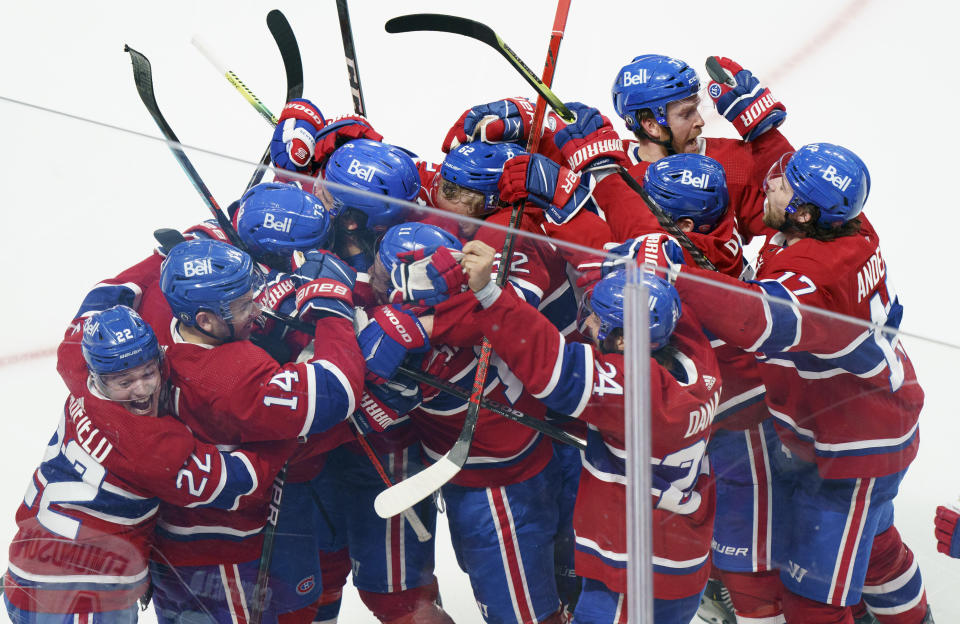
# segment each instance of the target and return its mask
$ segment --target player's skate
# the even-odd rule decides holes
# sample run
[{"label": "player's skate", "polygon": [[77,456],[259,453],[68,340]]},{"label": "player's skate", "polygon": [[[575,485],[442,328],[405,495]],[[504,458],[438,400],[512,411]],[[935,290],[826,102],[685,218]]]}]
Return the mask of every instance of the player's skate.
[{"label": "player's skate", "polygon": [[737,620],[729,593],[720,581],[711,578],[707,584],[701,600],[697,615],[702,621],[712,624],[736,624]]}]

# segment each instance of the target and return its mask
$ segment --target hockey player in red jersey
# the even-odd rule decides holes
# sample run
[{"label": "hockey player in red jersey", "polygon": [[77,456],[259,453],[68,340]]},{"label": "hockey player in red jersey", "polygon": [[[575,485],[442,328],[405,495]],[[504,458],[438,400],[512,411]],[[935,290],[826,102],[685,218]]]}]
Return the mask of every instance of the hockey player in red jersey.
[{"label": "hockey player in red jersey", "polygon": [[[280,464],[272,465],[264,457],[243,450],[225,451],[197,440],[187,427],[169,415],[167,368],[152,329],[131,308],[116,306],[89,316],[82,325],[82,341],[75,332],[61,348],[61,357],[80,363],[89,371],[86,385],[68,397],[58,426],[17,514],[18,531],[11,545],[4,594],[10,620],[16,624],[35,622],[136,622],[137,600],[149,590],[148,568],[159,503],[194,508],[236,509],[243,499],[261,496]],[[142,456],[145,449],[150,449],[150,458]]]},{"label": "hockey player in red jersey", "polygon": [[[142,307],[168,341],[179,417],[201,436],[225,445],[272,441],[292,454],[297,439],[329,430],[354,412],[363,379],[363,364],[353,333],[350,299],[351,270],[330,254],[307,254],[305,264],[299,268],[296,308],[300,318],[322,317],[314,337],[323,348],[305,363],[281,365],[247,340],[260,309],[254,299],[256,277],[250,256],[219,241],[199,240],[180,243],[168,255],[161,269],[159,288],[148,290]],[[224,515],[162,508],[157,543],[163,565],[154,567],[155,602],[160,619],[174,618],[186,611],[205,611],[221,622],[246,615],[260,554],[268,500],[264,498],[242,511]],[[317,588],[317,578],[285,578],[285,566],[272,566],[270,600],[264,607],[265,619],[309,605]]]},{"label": "hockey player in red jersey", "polygon": [[[473,317],[493,343],[495,349],[534,395],[558,412],[585,421],[589,430],[574,521],[577,543],[576,572],[586,578],[574,615],[574,622],[626,622],[626,546],[624,468],[623,288],[626,280],[625,271],[615,271],[599,282],[586,300],[582,328],[594,345],[567,342],[541,315],[489,281],[493,250],[477,241],[465,246],[463,263],[470,277],[470,287],[480,304]],[[687,624],[694,615],[709,572],[714,496],[704,455],[721,387],[716,359],[692,312],[682,314],[676,291],[663,280],[649,274],[643,278],[651,292],[651,395],[653,422],[655,622]],[[691,421],[691,413],[705,416]]]},{"label": "hockey player in red jersey", "polygon": [[[779,231],[761,252],[756,280],[745,283],[684,266],[676,284],[689,307],[698,311],[705,327],[719,337],[757,355],[766,391],[766,401],[783,445],[773,458],[778,465],[773,484],[786,492],[774,511],[775,557],[783,568],[780,576],[787,589],[782,604],[787,622],[853,622],[851,607],[862,599],[879,622],[912,624],[931,621],[919,569],[893,524],[893,500],[905,471],[918,452],[918,417],[924,398],[911,363],[895,333],[903,311],[888,278],[876,235],[861,212],[869,192],[870,178],[864,163],[849,149],[827,143],[809,144],[771,168],[765,183],[765,225]],[[799,309],[796,304],[810,305],[876,324],[868,328]],[[734,288],[724,290],[685,278],[689,274],[715,280]],[[764,294],[764,300],[744,293]],[[722,313],[736,308],[736,315]]]}]

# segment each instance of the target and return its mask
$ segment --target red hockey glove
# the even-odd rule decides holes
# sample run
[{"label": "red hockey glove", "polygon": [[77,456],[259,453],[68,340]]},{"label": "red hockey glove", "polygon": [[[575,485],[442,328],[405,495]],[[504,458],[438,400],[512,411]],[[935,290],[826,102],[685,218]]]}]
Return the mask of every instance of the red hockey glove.
[{"label": "red hockey glove", "polygon": [[618,165],[627,166],[631,163],[621,140],[609,120],[596,109],[577,102],[567,103],[568,108],[576,114],[576,121],[557,131],[554,137],[554,141],[571,170],[578,173],[585,169],[599,169]]},{"label": "red hockey glove", "polygon": [[322,166],[333,152],[348,141],[361,138],[382,142],[383,136],[375,130],[366,118],[358,115],[347,115],[328,122],[316,135],[316,146],[314,152],[313,159],[318,165]]},{"label": "red hockey glove", "polygon": [[955,504],[948,506],[938,506],[936,510],[935,523],[935,536],[937,540],[937,550],[942,553],[954,558],[960,558],[960,526],[958,526],[958,521],[960,508]]},{"label": "red hockey glove", "polygon": [[509,98],[473,107],[464,112],[447,134],[442,147],[443,151],[447,153],[464,143],[476,140],[479,131],[479,140],[490,143],[511,142],[520,144],[526,142],[532,125],[535,109],[533,103],[524,98]]}]

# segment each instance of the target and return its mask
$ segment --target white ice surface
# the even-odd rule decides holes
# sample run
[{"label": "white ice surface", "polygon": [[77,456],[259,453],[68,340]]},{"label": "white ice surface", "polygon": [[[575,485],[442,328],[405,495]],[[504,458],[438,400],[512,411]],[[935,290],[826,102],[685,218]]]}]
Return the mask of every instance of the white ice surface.
[{"label": "white ice surface", "polygon": [[[856,150],[870,167],[873,185],[867,212],[882,237],[884,253],[905,308],[904,331],[955,344],[960,343],[955,311],[960,300],[953,281],[955,204],[951,184],[957,180],[956,59],[960,57],[955,3],[930,0],[772,3],[763,1],[658,3],[574,0],[553,86],[561,99],[589,102],[614,117],[608,91],[617,69],[639,53],[659,52],[687,59],[704,76],[702,60],[711,53],[733,57],[766,81],[790,112],[783,130],[795,145],[826,139]],[[146,255],[155,227],[186,227],[208,215],[163,145],[0,101],[0,175],[5,239],[0,247],[6,303],[0,328],[0,386],[4,422],[0,448],[5,477],[0,485],[0,545],[14,534],[13,514],[55,423],[64,393],[50,356],[12,363],[6,357],[53,348],[83,294],[91,285]],[[269,8],[283,9],[297,33],[304,59],[305,93],[329,115],[352,112],[334,2],[75,2],[5,2],[0,10],[0,95],[155,136],[158,132],[138,99],[122,44],[129,43],[153,60],[157,99],[183,142],[247,161],[258,159],[270,134],[264,123],[188,42],[197,32],[275,113],[281,108],[285,84],[280,60],[263,20]],[[468,105],[532,91],[495,51],[468,39],[429,33],[387,35],[382,28],[387,18],[407,12],[449,12],[486,22],[538,72],[542,65],[555,8],[552,2],[487,0],[484,4],[431,1],[381,2],[354,0],[352,10],[360,70],[370,118],[387,139],[438,161],[445,130]],[[898,527],[918,556],[938,622],[960,621],[960,604],[954,593],[960,579],[960,562],[936,554],[932,531],[934,505],[953,499],[960,490],[955,445],[960,430],[953,391],[960,358],[956,350],[906,338],[928,398],[922,422],[922,449],[898,496]],[[437,566],[445,605],[458,622],[480,621],[472,597],[445,539],[440,540]],[[244,187],[250,167],[190,154],[216,196],[226,204]],[[353,593],[347,593],[341,622],[373,621]],[[714,115],[708,119],[707,136],[734,136],[731,126]]]}]

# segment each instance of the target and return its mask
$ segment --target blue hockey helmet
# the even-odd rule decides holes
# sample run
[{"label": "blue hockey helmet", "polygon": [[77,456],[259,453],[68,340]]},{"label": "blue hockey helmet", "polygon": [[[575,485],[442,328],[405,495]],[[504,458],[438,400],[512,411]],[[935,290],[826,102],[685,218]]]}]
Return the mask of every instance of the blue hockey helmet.
[{"label": "blue hockey helmet", "polygon": [[393,226],[384,234],[377,252],[378,257],[388,273],[392,273],[398,262],[397,257],[400,253],[422,249],[427,256],[440,247],[446,247],[453,250],[462,250],[462,244],[455,236],[435,225],[417,222],[409,222]]},{"label": "blue hockey helmet", "polygon": [[727,211],[729,197],[724,170],[721,164],[712,158],[698,154],[674,154],[661,159],[650,165],[645,174],[644,187],[653,200],[675,221],[685,217],[693,220],[695,232],[706,233],[711,232]]},{"label": "blue hockey helmet", "polygon": [[229,304],[250,292],[259,290],[263,280],[255,270],[251,257],[246,253],[226,243],[214,240],[193,240],[180,243],[172,249],[161,266],[160,287],[175,316],[186,325],[196,325],[196,314],[202,310],[210,311],[229,323],[233,318]]},{"label": "blue hockey helmet", "polygon": [[442,179],[483,195],[484,201],[482,212],[487,213],[496,210],[499,204],[499,193],[498,184],[503,171],[504,163],[510,159],[527,152],[513,144],[507,143],[492,144],[478,141],[464,144],[449,153],[443,161],[440,171]]},{"label": "blue hockey helmet", "polygon": [[234,219],[238,235],[251,254],[258,259],[267,254],[287,256],[298,250],[305,251],[320,248],[326,243],[330,233],[330,217],[318,198],[294,185],[274,182],[260,183],[248,190],[242,197]]},{"label": "blue hockey helmet", "polygon": [[795,212],[796,208],[805,203],[812,204],[821,210],[818,225],[826,227],[844,223],[858,216],[862,210],[870,191],[870,177],[866,166],[860,158],[847,148],[829,143],[814,143],[803,146],[795,152],[785,166],[783,174],[793,191],[794,196],[787,208],[787,212]]},{"label": "blue hockey helmet", "polygon": [[623,118],[628,128],[632,130],[640,124],[636,114],[643,109],[650,109],[659,125],[667,126],[667,105],[672,102],[684,99],[698,93],[700,88],[699,78],[695,70],[685,62],[664,55],[648,54],[635,57],[631,62],[620,69],[612,88],[613,105],[618,115]]},{"label": "blue hockey helmet", "polygon": [[[335,216],[347,208],[354,208],[367,215],[366,229],[382,231],[404,220],[408,206],[394,201],[385,201],[365,193],[370,193],[405,202],[415,201],[421,187],[419,173],[412,157],[408,152],[398,147],[367,139],[355,139],[345,144],[333,152],[325,166],[324,181],[334,183],[323,187],[333,199],[333,205],[328,207]],[[350,192],[350,188],[367,192],[363,193]]]},{"label": "blue hockey helmet", "polygon": [[[626,271],[622,269],[611,273],[598,282],[589,296],[584,296],[578,317],[578,326],[582,327],[583,323],[590,314],[596,314],[600,322],[597,339],[601,344],[613,330],[624,327],[624,290],[627,280]],[[662,278],[645,270],[642,274],[642,279],[648,290],[649,311],[650,351],[657,350],[667,345],[682,311],[679,295],[674,287]]]},{"label": "blue hockey helmet", "polygon": [[123,372],[160,359],[160,351],[154,331],[136,312],[127,306],[118,305],[92,315],[85,321],[81,343],[81,349],[89,371],[96,376]]}]

